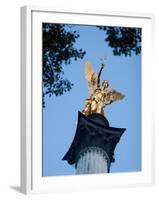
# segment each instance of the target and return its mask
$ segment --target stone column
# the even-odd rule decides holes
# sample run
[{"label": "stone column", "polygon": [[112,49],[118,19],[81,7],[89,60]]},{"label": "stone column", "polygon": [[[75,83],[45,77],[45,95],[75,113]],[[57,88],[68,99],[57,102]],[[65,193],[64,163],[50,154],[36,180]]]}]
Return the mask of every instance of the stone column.
[{"label": "stone column", "polygon": [[109,158],[105,151],[102,149],[98,147],[88,147],[84,149],[79,153],[79,154],[77,158],[76,165],[76,174],[89,174],[100,173],[104,173],[108,172],[108,167],[110,163]]}]

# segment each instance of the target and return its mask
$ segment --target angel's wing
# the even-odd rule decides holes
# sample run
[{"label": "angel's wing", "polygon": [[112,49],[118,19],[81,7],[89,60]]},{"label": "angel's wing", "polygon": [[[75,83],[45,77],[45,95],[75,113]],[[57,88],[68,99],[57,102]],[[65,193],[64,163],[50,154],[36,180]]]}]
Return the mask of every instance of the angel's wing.
[{"label": "angel's wing", "polygon": [[110,90],[106,95],[105,99],[105,103],[109,104],[113,102],[119,100],[121,100],[126,96],[121,93],[113,89],[114,90]]},{"label": "angel's wing", "polygon": [[88,82],[88,88],[91,95],[97,87],[97,81],[98,77],[96,73],[93,69],[91,64],[88,60],[85,64],[85,77]]},{"label": "angel's wing", "polygon": [[126,96],[121,93],[115,90],[111,90],[112,96],[113,101],[120,100],[121,100]]}]

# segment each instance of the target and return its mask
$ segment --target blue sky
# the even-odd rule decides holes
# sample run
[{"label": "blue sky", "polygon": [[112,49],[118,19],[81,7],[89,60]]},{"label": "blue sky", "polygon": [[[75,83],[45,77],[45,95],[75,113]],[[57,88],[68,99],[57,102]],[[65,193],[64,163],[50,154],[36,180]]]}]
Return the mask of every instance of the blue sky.
[{"label": "blue sky", "polygon": [[45,98],[46,106],[43,110],[43,168],[43,176],[68,175],[75,174],[74,166],[69,165],[67,162],[62,160],[63,157],[71,145],[76,130],[78,111],[83,109],[85,99],[88,97],[88,88],[84,73],[84,64],[87,60],[91,61],[94,68],[98,73],[99,69],[99,65],[102,61],[100,59],[106,56],[107,58],[104,70],[103,69],[101,80],[109,80],[110,87],[122,93],[126,96],[122,101],[117,101],[105,108],[105,115],[112,127],[125,128],[127,129],[122,136],[120,141],[117,145],[115,152],[115,162],[111,166],[110,172],[132,172],[141,170],[141,103],[141,55],[133,55],[129,57],[121,56],[114,56],[111,49],[104,40],[105,38],[105,33],[93,26],[84,26],[76,25],[71,29],[79,31],[80,36],[75,45],[77,48],[81,48],[86,51],[86,54],[82,60],[72,61],[70,65],[63,65],[64,71],[64,77],[68,78],[74,85],[70,92],[66,92],[62,96],[56,97],[54,96]]}]

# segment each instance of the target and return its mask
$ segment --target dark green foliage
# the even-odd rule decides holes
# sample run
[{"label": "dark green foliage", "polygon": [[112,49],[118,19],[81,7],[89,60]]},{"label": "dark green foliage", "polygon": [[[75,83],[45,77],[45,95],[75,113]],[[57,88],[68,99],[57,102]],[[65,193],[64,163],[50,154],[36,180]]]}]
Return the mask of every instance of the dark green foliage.
[{"label": "dark green foliage", "polygon": [[131,56],[131,55],[133,51],[136,55],[141,53],[141,28],[137,28],[119,27],[112,27],[98,26],[99,29],[105,31],[106,35],[105,41],[109,43],[108,44],[113,50],[113,54],[116,55],[120,55]]},{"label": "dark green foliage", "polygon": [[79,36],[79,34],[75,31],[67,30],[67,25],[61,24],[43,23],[43,107],[45,107],[45,100],[44,102],[45,95],[50,95],[48,96],[57,95],[55,96],[61,95],[65,92],[70,91],[70,90],[73,85],[69,80],[63,77],[64,74],[63,69],[63,65],[67,65],[71,63],[71,59],[77,60],[78,58],[82,59],[85,54],[85,52],[81,49],[75,49],[74,44]]}]

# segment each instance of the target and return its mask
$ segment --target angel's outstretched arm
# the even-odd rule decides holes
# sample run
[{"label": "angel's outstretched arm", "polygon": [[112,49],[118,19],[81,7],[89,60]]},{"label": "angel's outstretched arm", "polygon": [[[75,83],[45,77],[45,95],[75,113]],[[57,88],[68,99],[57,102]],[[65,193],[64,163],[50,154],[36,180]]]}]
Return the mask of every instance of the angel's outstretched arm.
[{"label": "angel's outstretched arm", "polygon": [[99,73],[98,72],[97,84],[98,89],[100,86],[100,79],[101,73],[104,67],[104,66],[103,62],[100,66],[101,67]]}]

